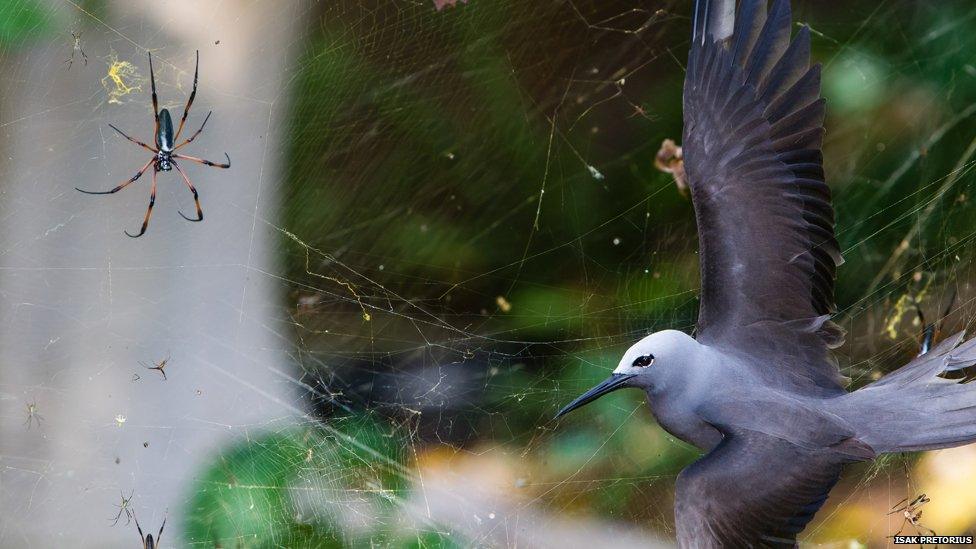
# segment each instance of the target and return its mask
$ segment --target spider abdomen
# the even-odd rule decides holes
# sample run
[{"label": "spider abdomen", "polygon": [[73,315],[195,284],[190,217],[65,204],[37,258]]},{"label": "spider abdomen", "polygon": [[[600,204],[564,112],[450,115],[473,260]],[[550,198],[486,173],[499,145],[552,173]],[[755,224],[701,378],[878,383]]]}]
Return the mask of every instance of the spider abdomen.
[{"label": "spider abdomen", "polygon": [[174,130],[171,116],[167,109],[160,109],[159,116],[159,122],[156,137],[156,145],[159,150],[169,152],[173,150],[174,144]]}]

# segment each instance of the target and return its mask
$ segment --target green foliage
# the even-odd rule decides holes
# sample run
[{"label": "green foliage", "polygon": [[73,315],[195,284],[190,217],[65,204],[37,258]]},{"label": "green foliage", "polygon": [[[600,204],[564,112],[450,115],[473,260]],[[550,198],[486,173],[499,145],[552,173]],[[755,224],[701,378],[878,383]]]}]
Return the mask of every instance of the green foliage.
[{"label": "green foliage", "polygon": [[[838,235],[849,262],[841,269],[838,290],[840,306],[873,306],[886,296],[919,293],[933,283],[933,290],[950,285],[971,256],[971,246],[960,246],[958,235],[970,235],[976,226],[971,199],[973,179],[969,167],[976,118],[962,115],[976,104],[976,73],[969,53],[976,44],[976,36],[970,31],[976,11],[960,2],[935,5],[922,4],[875,12],[867,25],[832,36],[836,43],[816,39],[814,57],[826,61],[824,92],[828,102],[827,140],[825,154],[828,179],[834,191],[838,223]],[[879,295],[874,293],[881,285],[887,290]],[[873,12],[874,7],[865,6],[865,13]]]},{"label": "green foliage", "polygon": [[[322,426],[270,434],[253,439],[223,451],[196,481],[187,511],[186,537],[190,543],[231,547],[295,547],[322,548],[372,545],[397,546],[450,547],[450,541],[437,531],[399,531],[398,503],[406,496],[401,463],[402,441],[390,432],[392,428],[362,417],[329,422]],[[359,514],[370,518],[366,524],[356,520]]]},{"label": "green foliage", "polygon": [[16,45],[28,39],[37,39],[45,37],[52,31],[52,18],[37,0],[6,0],[0,3],[0,47],[7,47]]}]

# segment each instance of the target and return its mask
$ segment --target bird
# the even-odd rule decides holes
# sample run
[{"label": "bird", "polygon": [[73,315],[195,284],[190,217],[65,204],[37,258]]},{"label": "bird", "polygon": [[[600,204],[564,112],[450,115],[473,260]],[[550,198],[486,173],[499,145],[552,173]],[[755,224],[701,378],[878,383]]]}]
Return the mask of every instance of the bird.
[{"label": "bird", "polygon": [[843,259],[835,234],[831,192],[825,180],[822,148],[826,102],[821,96],[821,65],[810,63],[810,28],[804,26],[793,35],[790,0],[718,0],[696,0],[683,99],[683,161],[697,222],[701,278],[699,313],[694,335],[667,329],[644,337],[625,352],[610,377],[559,410],[557,419],[608,393],[625,388],[642,389],[657,423],[673,436],[698,448],[703,455],[676,476],[674,509],[677,541],[681,547],[790,547],[824,503],[846,465],[872,460],[885,453],[931,450],[963,445],[976,440],[976,388],[944,374],[976,365],[976,341],[959,332],[877,381],[850,392],[831,351],[844,343],[845,333],[833,320],[835,274]]}]

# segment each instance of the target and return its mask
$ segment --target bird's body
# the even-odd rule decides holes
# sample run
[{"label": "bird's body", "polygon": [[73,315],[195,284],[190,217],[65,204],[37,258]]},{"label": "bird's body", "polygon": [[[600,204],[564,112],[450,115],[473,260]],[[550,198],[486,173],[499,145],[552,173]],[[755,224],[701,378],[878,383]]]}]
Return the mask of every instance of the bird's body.
[{"label": "bird's body", "polygon": [[855,452],[849,457],[874,457],[858,449],[851,439],[855,436],[854,426],[843,417],[851,411],[846,392],[835,396],[811,395],[795,392],[777,383],[771,383],[760,374],[770,369],[770,364],[755,363],[700,343],[683,333],[670,330],[656,333],[634,346],[628,354],[639,354],[644,349],[653,349],[656,360],[666,364],[681,361],[681,368],[660,368],[652,383],[644,385],[638,367],[628,366],[633,360],[626,354],[615,374],[634,375],[631,385],[645,389],[649,406],[658,422],[666,431],[706,452],[712,450],[722,441],[722,429],[737,429],[750,430],[777,437],[806,448],[833,447],[841,454]]},{"label": "bird's body", "polygon": [[643,389],[655,418],[665,430],[706,453],[678,476],[674,511],[678,541],[684,547],[742,547],[795,546],[797,536],[823,504],[846,464],[875,458],[882,453],[944,448],[976,441],[976,388],[942,374],[976,365],[976,340],[964,341],[961,333],[949,338],[896,371],[852,393],[829,351],[843,343],[844,332],[831,321],[835,268],[842,263],[821,151],[825,102],[820,96],[820,66],[809,64],[810,34],[805,26],[791,42],[790,0],[742,0],[736,15],[735,0],[696,0],[691,49],[685,82],[683,162],[698,224],[702,286],[696,338],[671,330],[653,333],[626,351],[611,377],[562,409],[559,416],[624,386]]}]

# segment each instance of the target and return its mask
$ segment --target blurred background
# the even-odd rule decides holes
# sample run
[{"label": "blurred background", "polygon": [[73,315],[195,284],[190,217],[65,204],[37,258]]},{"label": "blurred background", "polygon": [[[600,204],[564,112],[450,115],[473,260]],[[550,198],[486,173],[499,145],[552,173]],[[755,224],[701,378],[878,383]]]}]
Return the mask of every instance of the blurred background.
[{"label": "blurred background", "polygon": [[[691,202],[653,160],[664,138],[681,139],[681,86],[689,40],[691,1],[384,1],[0,0],[0,547],[133,547],[137,534],[133,517],[153,535],[166,518],[166,547],[584,547],[612,540],[622,548],[673,545],[673,479],[698,453],[657,428],[638,391],[615,393],[558,422],[550,420],[558,409],[611,371],[623,350],[645,334],[666,327],[692,331],[697,311],[697,246]],[[975,316],[972,261],[976,222],[972,171],[976,154],[976,7],[970,1],[793,1],[795,22],[812,26],[814,59],[823,64],[828,111],[825,157],[846,263],[838,273],[838,321],[850,334],[837,356],[855,388],[896,368],[917,354],[924,318],[947,334],[970,327]],[[928,495],[921,524],[943,535],[976,533],[976,446],[923,454],[893,456],[849,469],[803,538],[805,544],[833,547],[882,546],[903,526],[903,516],[889,513],[902,499]],[[73,189],[108,190],[131,176],[150,156],[109,129],[111,122],[140,141],[153,139],[147,50],[152,51],[160,104],[179,116],[192,87],[194,52],[200,51],[200,85],[185,132],[196,131],[210,109],[214,114],[186,154],[234,161],[230,170],[185,166],[201,197],[206,221],[187,224],[174,211],[192,212],[192,198],[175,171],[161,174],[153,219],[145,236],[132,240],[149,202],[149,174],[116,195],[88,196]]]}]

